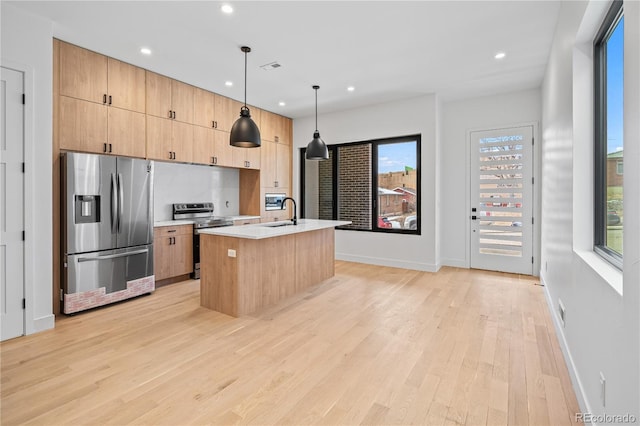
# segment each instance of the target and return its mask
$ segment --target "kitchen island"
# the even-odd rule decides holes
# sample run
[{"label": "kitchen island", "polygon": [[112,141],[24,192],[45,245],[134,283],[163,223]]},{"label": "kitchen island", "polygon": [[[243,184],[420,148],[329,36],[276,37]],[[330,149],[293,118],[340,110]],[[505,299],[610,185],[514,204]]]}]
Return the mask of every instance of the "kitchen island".
[{"label": "kitchen island", "polygon": [[201,269],[201,306],[236,317],[248,314],[284,299],[334,276],[335,242],[335,226],[348,225],[348,221],[301,219],[296,226],[288,222],[275,222],[232,227],[214,228],[201,231],[200,249]]}]

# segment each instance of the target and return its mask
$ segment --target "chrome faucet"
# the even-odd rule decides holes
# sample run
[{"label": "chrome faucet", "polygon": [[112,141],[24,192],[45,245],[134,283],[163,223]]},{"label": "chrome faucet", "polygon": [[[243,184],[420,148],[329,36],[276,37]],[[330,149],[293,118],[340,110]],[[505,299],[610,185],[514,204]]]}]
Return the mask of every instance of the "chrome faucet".
[{"label": "chrome faucet", "polygon": [[297,216],[296,209],[297,211],[296,203],[294,199],[290,197],[285,197],[282,201],[281,206],[281,210],[284,209],[285,205],[285,201],[290,200],[293,202],[294,211],[293,216],[293,217],[291,220],[293,224],[293,225],[297,225]]}]

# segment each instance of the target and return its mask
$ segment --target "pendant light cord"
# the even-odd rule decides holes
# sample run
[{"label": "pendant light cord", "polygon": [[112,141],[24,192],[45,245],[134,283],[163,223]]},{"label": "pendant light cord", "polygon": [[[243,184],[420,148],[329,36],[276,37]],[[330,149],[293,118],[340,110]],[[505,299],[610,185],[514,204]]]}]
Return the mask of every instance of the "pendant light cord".
[{"label": "pendant light cord", "polygon": [[247,108],[246,104],[247,88],[247,51],[245,51],[245,66],[244,93],[244,107]]},{"label": "pendant light cord", "polygon": [[318,127],[317,122],[318,124],[317,109],[317,91],[318,89],[316,87],[315,92],[315,131],[318,132]]}]

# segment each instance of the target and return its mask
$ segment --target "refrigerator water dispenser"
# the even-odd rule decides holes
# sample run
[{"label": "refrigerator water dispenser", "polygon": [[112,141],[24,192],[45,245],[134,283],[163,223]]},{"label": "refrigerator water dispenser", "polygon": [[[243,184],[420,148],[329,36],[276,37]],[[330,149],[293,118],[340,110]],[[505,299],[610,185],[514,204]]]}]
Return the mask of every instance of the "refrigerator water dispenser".
[{"label": "refrigerator water dispenser", "polygon": [[100,195],[75,195],[75,224],[84,223],[96,223],[100,222]]}]

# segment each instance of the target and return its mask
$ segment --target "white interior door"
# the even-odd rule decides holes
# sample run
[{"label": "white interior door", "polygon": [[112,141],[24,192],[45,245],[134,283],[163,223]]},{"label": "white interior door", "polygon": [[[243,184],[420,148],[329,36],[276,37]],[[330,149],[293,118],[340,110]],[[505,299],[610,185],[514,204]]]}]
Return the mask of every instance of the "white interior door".
[{"label": "white interior door", "polygon": [[0,303],[1,341],[23,335],[25,322],[23,305],[24,291],[24,243],[23,239],[24,221],[24,175],[22,170],[24,158],[24,136],[23,73],[2,67],[0,71],[0,238]]},{"label": "white interior door", "polygon": [[471,249],[470,266],[473,268],[533,275],[533,126],[520,127],[471,132],[471,180],[470,245]]}]

